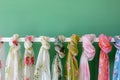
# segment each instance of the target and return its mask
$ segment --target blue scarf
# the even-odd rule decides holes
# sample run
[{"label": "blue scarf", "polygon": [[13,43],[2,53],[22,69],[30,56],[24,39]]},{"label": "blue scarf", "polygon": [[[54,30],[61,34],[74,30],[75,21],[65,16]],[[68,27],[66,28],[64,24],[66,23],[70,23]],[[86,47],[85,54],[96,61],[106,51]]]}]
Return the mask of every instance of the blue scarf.
[{"label": "blue scarf", "polygon": [[114,38],[115,42],[114,44],[117,49],[115,57],[114,68],[113,75],[113,79],[111,80],[120,80],[120,36],[118,37],[116,37]]}]

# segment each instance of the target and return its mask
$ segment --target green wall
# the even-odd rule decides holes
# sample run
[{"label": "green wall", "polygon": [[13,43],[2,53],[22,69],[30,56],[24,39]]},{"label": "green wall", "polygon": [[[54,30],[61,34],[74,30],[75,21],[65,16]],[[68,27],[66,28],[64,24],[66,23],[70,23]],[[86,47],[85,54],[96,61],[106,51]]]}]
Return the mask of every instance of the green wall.
[{"label": "green wall", "polygon": [[[67,37],[72,36],[70,35],[74,33],[77,34],[81,36],[84,34],[89,33],[94,33],[98,36],[99,34],[104,33],[112,36],[119,35],[120,23],[120,0],[7,0],[0,0],[0,35],[8,37],[10,37],[15,33],[21,34],[19,35],[23,37],[26,35],[30,35],[32,34],[37,37],[42,35],[46,35],[52,37],[62,34],[66,36]],[[97,51],[95,57],[93,61],[89,62],[90,66],[91,76],[91,80],[97,80],[98,67],[99,53],[99,48],[97,43],[94,43],[95,46]],[[111,53],[109,54],[111,75],[112,75],[113,66],[114,62],[114,56],[116,50],[114,46],[113,49]],[[34,43],[33,47],[35,52],[35,57],[37,58],[40,46],[41,46],[40,43]],[[55,54],[54,48],[54,44],[52,42],[50,52],[51,61],[52,63],[52,59]],[[79,55],[77,56],[78,62],[82,51],[81,43],[80,42],[79,49]],[[22,47],[21,52],[22,50],[22,55],[24,52],[23,43],[21,43]],[[6,52],[8,52],[8,43],[6,43]],[[66,56],[62,61],[64,66]],[[66,49],[66,54],[67,52],[67,47]],[[67,45],[67,43],[64,44]]]}]

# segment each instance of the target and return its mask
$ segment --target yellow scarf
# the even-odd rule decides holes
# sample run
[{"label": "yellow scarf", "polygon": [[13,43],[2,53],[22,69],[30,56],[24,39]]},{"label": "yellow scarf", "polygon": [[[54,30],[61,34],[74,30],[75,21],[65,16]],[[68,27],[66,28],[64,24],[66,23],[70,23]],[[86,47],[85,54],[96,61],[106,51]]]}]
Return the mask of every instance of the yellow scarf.
[{"label": "yellow scarf", "polygon": [[76,57],[78,53],[78,49],[77,46],[79,42],[80,38],[78,35],[73,34],[71,37],[71,41],[69,42],[67,47],[68,49],[68,53],[66,63],[66,80],[78,80],[78,72],[79,74],[78,70],[79,72],[78,67],[78,63],[75,57],[75,55]]}]

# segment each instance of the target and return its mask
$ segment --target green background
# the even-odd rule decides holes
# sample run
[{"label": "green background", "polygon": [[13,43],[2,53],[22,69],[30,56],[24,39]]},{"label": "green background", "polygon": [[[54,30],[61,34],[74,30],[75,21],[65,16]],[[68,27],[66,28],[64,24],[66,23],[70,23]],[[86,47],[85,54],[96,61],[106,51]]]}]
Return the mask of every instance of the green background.
[{"label": "green background", "polygon": [[[118,35],[119,35],[120,23],[120,0],[0,0],[0,35],[6,37],[11,37],[14,33],[18,33],[22,37],[23,37],[27,35],[33,35],[37,37],[43,35],[47,36],[54,37],[60,34],[62,34],[66,36],[66,37],[70,37],[73,33],[77,34],[81,36],[84,34],[95,33],[96,35],[97,36],[102,33],[113,36]],[[97,43],[94,43],[95,46],[97,51],[94,60],[89,62],[90,66],[91,76],[91,80],[97,80],[98,66],[99,54],[99,50],[100,50]],[[115,47],[113,46],[112,52],[109,54],[110,64],[111,78],[112,76],[112,72],[113,68],[115,51],[116,51]],[[35,57],[37,60],[37,56],[39,51],[40,45],[41,47],[40,43],[34,43],[33,46],[35,53]],[[51,64],[55,54],[54,47],[54,43],[51,43],[51,47],[50,52]],[[79,48],[79,54],[77,57],[78,61],[79,61],[82,50],[81,43],[80,44],[78,48]],[[21,48],[22,54],[23,56],[24,54],[24,50],[23,43],[21,43],[22,49]],[[6,43],[6,53],[8,53],[8,43]],[[64,67],[65,61],[66,56],[62,61]],[[67,46],[66,48],[66,54],[67,52]],[[67,43],[65,43],[66,47]]]}]

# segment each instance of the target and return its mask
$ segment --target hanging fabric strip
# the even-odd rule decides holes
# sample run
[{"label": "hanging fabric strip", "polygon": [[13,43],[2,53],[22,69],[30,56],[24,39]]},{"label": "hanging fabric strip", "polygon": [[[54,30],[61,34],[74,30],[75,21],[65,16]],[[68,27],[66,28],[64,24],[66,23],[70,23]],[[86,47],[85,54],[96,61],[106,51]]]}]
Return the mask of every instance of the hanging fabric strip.
[{"label": "hanging fabric strip", "polygon": [[115,42],[114,44],[117,49],[115,57],[114,67],[113,74],[113,79],[111,80],[120,80],[120,36],[114,38]]},{"label": "hanging fabric strip", "polygon": [[34,76],[34,80],[51,80],[50,67],[50,59],[49,54],[50,44],[48,43],[49,39],[49,37],[42,36],[40,37],[42,45],[40,50],[38,56],[35,69]]},{"label": "hanging fabric strip", "polygon": [[77,48],[79,41],[80,37],[77,35],[73,34],[71,37],[71,41],[69,42],[67,47],[68,49],[68,53],[66,63],[66,80],[78,80],[78,72],[79,74],[78,68],[78,64],[75,56],[79,55],[78,54],[78,48]]},{"label": "hanging fabric strip", "polygon": [[82,38],[83,44],[83,50],[80,61],[80,65],[79,76],[79,80],[90,80],[90,74],[88,61],[94,60],[93,59],[95,55],[95,49],[93,45],[92,44],[92,43],[96,37],[95,34],[86,34],[88,35],[84,35]]},{"label": "hanging fabric strip", "polygon": [[55,41],[55,46],[56,54],[53,60],[52,67],[52,80],[62,80],[63,75],[62,74],[62,68],[61,59],[59,58],[63,58],[65,55],[65,49],[63,43],[65,41],[65,37],[61,35],[59,37],[58,35]]},{"label": "hanging fabric strip", "polygon": [[24,44],[25,49],[24,60],[24,80],[33,80],[34,70],[34,61],[35,63],[34,58],[34,52],[32,47],[34,36],[26,36]]},{"label": "hanging fabric strip", "polygon": [[[5,46],[4,42],[0,41],[0,75],[0,80],[5,80],[5,63],[6,59],[5,50]],[[0,37],[0,40],[1,40],[2,37]]]},{"label": "hanging fabric strip", "polygon": [[5,72],[5,80],[22,80],[22,76],[23,78],[22,73],[22,59],[20,51],[20,44],[18,42],[19,35],[18,34],[14,34],[9,43],[10,47],[10,48],[7,58]]},{"label": "hanging fabric strip", "polygon": [[99,67],[98,80],[110,80],[110,76],[109,67],[109,60],[108,53],[111,51],[112,47],[110,43],[111,39],[112,38],[103,34],[102,33],[99,37],[99,46],[101,50],[100,53],[99,63]]}]

